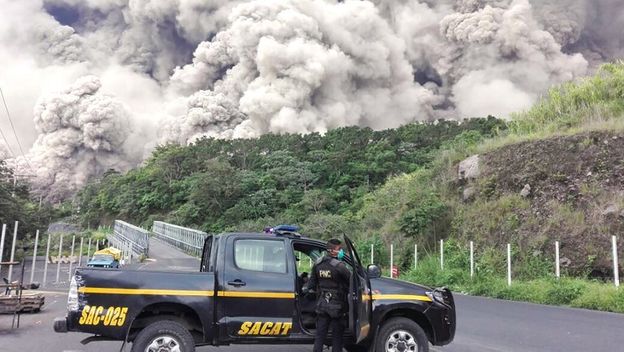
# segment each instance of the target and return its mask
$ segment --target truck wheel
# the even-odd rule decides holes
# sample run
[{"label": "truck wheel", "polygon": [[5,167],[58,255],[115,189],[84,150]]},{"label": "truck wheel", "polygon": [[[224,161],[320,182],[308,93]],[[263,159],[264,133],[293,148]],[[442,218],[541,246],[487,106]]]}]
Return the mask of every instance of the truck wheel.
[{"label": "truck wheel", "polygon": [[429,352],[429,345],[428,340],[424,331],[418,324],[411,320],[406,318],[392,318],[383,324],[379,332],[375,352]]},{"label": "truck wheel", "polygon": [[195,347],[194,340],[189,331],[183,326],[176,322],[168,320],[162,320],[149,325],[139,332],[132,345],[131,352],[195,352]]}]

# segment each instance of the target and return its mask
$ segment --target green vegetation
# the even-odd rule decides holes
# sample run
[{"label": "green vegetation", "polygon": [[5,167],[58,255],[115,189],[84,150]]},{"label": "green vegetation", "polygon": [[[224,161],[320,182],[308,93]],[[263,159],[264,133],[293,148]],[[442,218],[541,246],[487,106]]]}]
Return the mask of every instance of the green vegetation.
[{"label": "green vegetation", "polygon": [[586,78],[576,82],[570,82],[550,89],[549,93],[529,110],[525,112],[517,114],[509,124],[509,130],[511,134],[520,135],[561,132],[570,129],[577,129],[581,127],[588,127],[594,124],[618,119],[620,123],[624,112],[624,62],[604,64],[595,76]]},{"label": "green vegetation", "polygon": [[[305,135],[266,135],[254,140],[226,140],[202,139],[189,146],[168,145],[159,147],[145,165],[124,175],[111,170],[98,181],[87,186],[80,194],[81,219],[85,227],[95,227],[100,224],[109,224],[113,218],[121,218],[137,224],[149,226],[154,218],[213,232],[230,229],[245,230],[257,230],[277,222],[300,223],[309,235],[320,237],[349,232],[359,220],[355,215],[369,202],[370,194],[392,176],[416,171],[431,164],[437,150],[451,141],[464,135],[477,140],[492,136],[504,127],[504,123],[492,117],[486,119],[474,119],[459,123],[455,121],[441,121],[425,124],[412,124],[391,130],[373,131],[367,128],[349,127],[332,130],[322,136],[316,133]],[[425,232],[435,224],[428,216],[445,217],[446,209],[433,192],[422,196],[428,201],[428,209],[404,214],[401,227],[413,235]],[[415,199],[405,206],[410,206],[419,201]]]},{"label": "green vegetation", "polygon": [[[598,281],[567,277],[556,278],[553,273],[553,263],[540,255],[536,255],[529,259],[524,258],[524,263],[531,262],[531,264],[521,266],[512,273],[512,286],[508,285],[506,278],[506,259],[502,251],[496,253],[490,249],[475,255],[476,268],[474,277],[470,278],[469,263],[469,250],[452,241],[445,243],[445,268],[441,271],[439,256],[433,254],[420,258],[417,269],[412,269],[401,275],[401,279],[433,286],[446,286],[457,292],[503,299],[531,302],[542,304],[561,305],[582,308],[624,313],[624,290],[618,290],[613,285]],[[513,261],[517,260],[518,252],[512,255]]]}]

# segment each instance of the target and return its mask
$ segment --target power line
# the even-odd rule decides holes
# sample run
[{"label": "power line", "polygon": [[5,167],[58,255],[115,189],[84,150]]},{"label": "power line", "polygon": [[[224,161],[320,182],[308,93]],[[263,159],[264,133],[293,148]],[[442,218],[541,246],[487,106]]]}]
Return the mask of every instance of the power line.
[{"label": "power line", "polygon": [[13,157],[15,157],[15,155],[12,150],[6,137],[1,128],[0,129],[0,134],[2,137],[5,143],[8,150],[12,156]]},{"label": "power line", "polygon": [[23,157],[25,155],[18,137],[17,136],[15,128],[11,118],[9,110],[4,97],[2,89],[0,87],[0,95],[2,98],[3,103],[12,129],[14,135],[19,147],[20,151]]},{"label": "power line", "polygon": [[20,151],[26,162],[31,169],[33,169],[29,159],[26,156],[24,152],[21,144],[18,137],[11,118],[9,110],[4,97],[2,89],[0,87],[0,95],[2,99],[6,112],[8,118],[14,135],[18,145]]}]

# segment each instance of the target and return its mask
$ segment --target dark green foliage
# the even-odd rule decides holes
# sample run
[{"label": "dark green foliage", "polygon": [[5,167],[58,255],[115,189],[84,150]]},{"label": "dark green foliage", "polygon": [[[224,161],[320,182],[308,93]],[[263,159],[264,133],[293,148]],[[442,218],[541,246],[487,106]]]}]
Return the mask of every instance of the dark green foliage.
[{"label": "dark green foliage", "polygon": [[30,245],[31,239],[34,239],[36,230],[40,230],[45,231],[49,222],[54,219],[65,216],[70,215],[69,211],[63,206],[54,208],[47,204],[42,204],[40,208],[38,200],[31,199],[28,186],[19,179],[15,188],[13,181],[13,172],[5,165],[4,161],[0,160],[0,224],[7,224],[7,229],[4,258],[8,258],[13,229],[15,221],[19,221],[17,254],[21,253],[20,244]]},{"label": "dark green foliage", "polygon": [[[331,130],[322,136],[317,133],[302,135],[265,135],[257,139],[219,140],[208,138],[202,139],[189,146],[167,145],[158,147],[142,167],[122,175],[111,170],[96,182],[90,184],[79,193],[82,225],[94,227],[118,218],[145,225],[157,218],[210,231],[219,231],[256,224],[262,220],[286,220],[304,225],[306,234],[323,237],[330,232],[349,232],[354,225],[349,215],[358,211],[364,205],[363,198],[393,175],[411,172],[432,162],[435,150],[468,131],[474,131],[480,138],[493,135],[506,126],[503,121],[490,117],[463,121],[438,121],[434,123],[416,123],[389,130],[375,131],[368,128],[347,127]],[[422,206],[416,198],[403,216],[405,232],[411,235],[422,234],[445,214],[445,208],[433,194]]]},{"label": "dark green foliage", "polygon": [[[415,237],[422,238],[431,234],[435,235],[435,226],[441,226],[442,223],[448,223],[448,207],[436,193],[432,192],[422,193],[418,198],[408,203],[408,209],[404,212],[399,220],[400,229],[406,234]],[[426,239],[426,240],[435,242],[437,238]]]}]

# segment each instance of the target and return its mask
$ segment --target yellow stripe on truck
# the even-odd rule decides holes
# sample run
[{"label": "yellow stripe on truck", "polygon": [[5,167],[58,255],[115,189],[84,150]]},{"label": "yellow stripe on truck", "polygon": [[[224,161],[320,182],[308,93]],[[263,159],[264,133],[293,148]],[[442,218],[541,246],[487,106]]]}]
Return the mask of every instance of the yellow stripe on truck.
[{"label": "yellow stripe on truck", "polygon": [[[372,297],[373,300],[415,300],[419,301],[430,302],[432,301],[428,296],[420,295],[396,294],[373,294]],[[365,296],[362,297],[365,301],[368,298]]]},{"label": "yellow stripe on truck", "polygon": [[[144,295],[162,295],[185,296],[213,296],[216,294],[211,290],[186,290],[164,289],[141,289],[119,288],[87,287],[81,287],[77,290],[81,293],[100,294]],[[251,298],[266,298],[289,299],[294,299],[295,295],[294,293],[277,292],[263,292],[241,291],[218,291],[217,296],[222,297]]]},{"label": "yellow stripe on truck", "polygon": [[219,297],[227,297],[250,298],[267,298],[288,299],[295,299],[295,293],[275,292],[264,292],[242,291],[219,291],[218,294]]},{"label": "yellow stripe on truck", "polygon": [[134,295],[162,295],[185,296],[214,296],[214,291],[210,290],[186,290],[164,289],[141,289],[119,288],[86,287],[81,287],[77,290],[81,293],[102,294],[111,294]]}]

